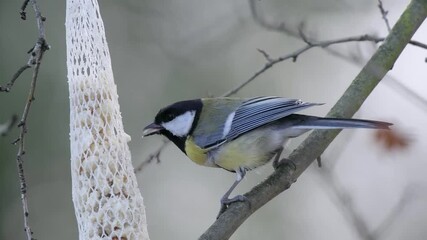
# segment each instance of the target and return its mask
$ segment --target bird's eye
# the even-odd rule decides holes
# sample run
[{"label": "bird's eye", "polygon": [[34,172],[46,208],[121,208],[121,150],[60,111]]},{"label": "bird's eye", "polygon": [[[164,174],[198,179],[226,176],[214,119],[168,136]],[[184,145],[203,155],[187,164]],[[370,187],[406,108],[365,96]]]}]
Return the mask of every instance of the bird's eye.
[{"label": "bird's eye", "polygon": [[175,116],[173,115],[175,114],[169,113],[167,115],[166,113],[165,119],[166,121],[170,121],[170,120],[174,119]]}]

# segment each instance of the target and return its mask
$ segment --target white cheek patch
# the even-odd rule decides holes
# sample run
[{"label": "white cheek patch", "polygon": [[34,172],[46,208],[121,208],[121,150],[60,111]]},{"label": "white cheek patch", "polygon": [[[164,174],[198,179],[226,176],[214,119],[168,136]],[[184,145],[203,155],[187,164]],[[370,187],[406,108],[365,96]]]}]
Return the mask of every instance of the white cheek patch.
[{"label": "white cheek patch", "polygon": [[224,125],[222,137],[225,138],[226,135],[230,132],[233,119],[234,119],[235,113],[236,112],[231,112],[233,113],[229,114],[226,120]]},{"label": "white cheek patch", "polygon": [[174,135],[180,137],[182,137],[187,136],[192,126],[195,116],[196,111],[187,111],[187,112],[174,118],[174,119],[168,122],[160,124],[163,126],[163,127]]}]

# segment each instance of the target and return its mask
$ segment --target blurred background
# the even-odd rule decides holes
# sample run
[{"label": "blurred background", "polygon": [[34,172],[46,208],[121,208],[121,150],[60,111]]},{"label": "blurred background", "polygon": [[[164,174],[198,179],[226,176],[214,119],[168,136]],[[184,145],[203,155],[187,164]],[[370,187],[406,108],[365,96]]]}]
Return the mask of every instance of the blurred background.
[{"label": "blurred background", "polygon": [[[288,191],[283,193],[254,214],[238,229],[231,239],[425,239],[427,235],[427,177],[427,124],[427,91],[426,50],[408,45],[387,77],[378,86],[355,117],[394,122],[395,133],[389,135],[367,130],[344,130],[323,155],[323,169],[313,164]],[[291,36],[266,29],[256,20],[247,0],[187,0],[183,1],[127,0],[118,1],[104,0],[99,3],[106,30],[125,129],[132,138],[130,145],[135,168],[163,143],[160,136],[141,140],[142,127],[151,122],[159,108],[179,100],[220,95],[249,78],[265,64],[266,60],[256,49],[263,49],[273,58],[290,53],[304,46],[304,42]],[[78,235],[71,194],[69,138],[69,107],[66,62],[65,29],[65,1],[38,1],[46,19],[46,36],[51,48],[44,57],[36,91],[36,99],[29,116],[24,169],[27,179],[31,226],[36,239],[77,239]],[[161,164],[150,164],[136,174],[145,201],[150,239],[196,239],[211,225],[219,209],[219,199],[235,179],[234,174],[222,170],[200,167],[189,160],[172,144],[160,156]],[[237,96],[279,95],[327,104],[304,112],[322,116],[330,109],[356,75],[375,49],[372,43],[349,43],[332,47],[345,59],[322,49],[314,49],[300,56],[296,62],[288,61],[276,65],[239,92]],[[375,1],[325,0],[253,0],[255,15],[276,26],[283,23],[295,32],[304,22],[304,33],[313,39],[326,40],[369,33],[386,37],[387,29]],[[28,59],[26,52],[35,43],[37,34],[33,13],[29,7],[27,22],[19,18],[20,1],[0,1],[0,84],[5,84]],[[17,148],[10,144],[20,133],[14,128],[7,135],[0,138],[0,239],[24,239],[23,217],[15,159]],[[31,78],[31,71],[27,71],[17,81],[11,93],[0,93],[0,124],[8,121],[13,114],[22,114]],[[271,174],[273,168],[269,165],[251,172],[234,193],[244,193]],[[394,24],[410,1],[384,0],[390,23]],[[413,39],[427,43],[427,27],[424,23]],[[289,153],[303,138],[292,141],[285,154]]]}]

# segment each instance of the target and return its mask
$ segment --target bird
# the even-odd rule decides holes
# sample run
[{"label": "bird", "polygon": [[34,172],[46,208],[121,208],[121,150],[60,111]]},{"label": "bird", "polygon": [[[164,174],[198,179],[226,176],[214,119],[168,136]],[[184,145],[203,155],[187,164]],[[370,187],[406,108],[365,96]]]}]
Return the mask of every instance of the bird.
[{"label": "bird", "polygon": [[229,199],[231,193],[244,177],[247,171],[252,170],[265,164],[272,160],[275,168],[281,164],[280,156],[284,148],[285,143],[291,138],[297,137],[313,129],[332,129],[353,128],[388,129],[392,124],[387,122],[359,119],[327,118],[297,114],[296,112],[315,106],[321,105],[324,103],[311,103],[300,100],[274,96],[262,96],[250,98],[239,98],[223,97],[195,99],[176,102],[161,109],[154,118],[154,122],[146,126],[143,130],[143,137],[159,134],[165,136],[196,164],[209,167],[220,168],[236,173],[236,180],[222,197],[220,201],[222,209],[234,202],[247,200],[242,194]]}]

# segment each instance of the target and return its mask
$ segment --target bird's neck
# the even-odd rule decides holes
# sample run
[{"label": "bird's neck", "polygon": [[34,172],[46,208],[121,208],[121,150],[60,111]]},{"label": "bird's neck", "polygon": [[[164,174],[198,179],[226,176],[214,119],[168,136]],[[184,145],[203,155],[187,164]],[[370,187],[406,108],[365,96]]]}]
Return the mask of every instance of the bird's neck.
[{"label": "bird's neck", "polygon": [[182,152],[186,153],[185,150],[185,143],[186,137],[178,137],[174,135],[167,131],[163,132],[162,134],[165,136],[177,146]]}]

